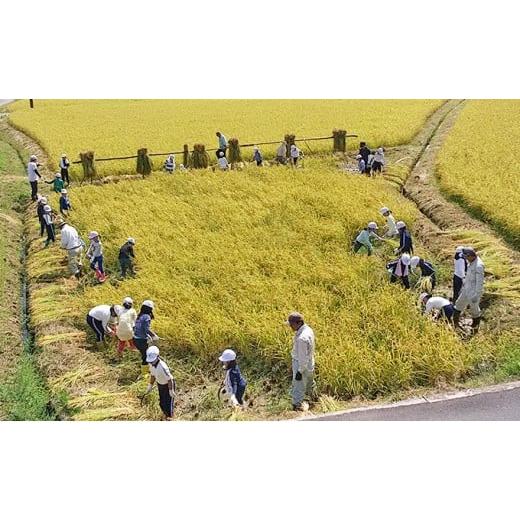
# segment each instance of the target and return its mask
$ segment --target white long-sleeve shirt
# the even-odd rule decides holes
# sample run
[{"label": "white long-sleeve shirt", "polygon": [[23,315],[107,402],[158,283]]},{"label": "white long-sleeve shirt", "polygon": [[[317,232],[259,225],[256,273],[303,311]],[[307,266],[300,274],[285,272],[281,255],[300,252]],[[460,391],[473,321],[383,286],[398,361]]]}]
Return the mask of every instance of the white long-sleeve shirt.
[{"label": "white long-sleeve shirt", "polygon": [[163,385],[168,384],[169,381],[173,379],[169,368],[167,364],[161,359],[157,365],[158,366],[149,365],[150,374],[154,377],[157,383]]},{"label": "white long-sleeve shirt", "polygon": [[110,305],[98,305],[90,310],[89,315],[90,316],[95,319],[101,321],[103,327],[105,331],[109,331],[108,327],[109,321],[110,323],[112,317],[110,311]]},{"label": "white long-sleeve shirt", "polygon": [[292,358],[297,361],[298,367],[298,371],[301,372],[305,370],[313,372],[315,363],[314,357],[315,343],[315,338],[314,333],[311,327],[305,324],[304,324],[296,331],[293,340]]},{"label": "white long-sleeve shirt", "polygon": [[86,252],[87,257],[94,258],[104,255],[103,254],[102,244],[100,240],[97,241],[93,240],[90,243],[87,253]]},{"label": "white long-sleeve shirt", "polygon": [[438,296],[434,296],[430,298],[429,298],[426,304],[425,309],[425,314],[430,314],[434,309],[437,310],[442,310],[442,308],[446,306],[451,304],[451,303],[448,299]]},{"label": "white long-sleeve shirt", "polygon": [[32,161],[30,162],[29,162],[27,167],[28,179],[29,182],[33,182],[38,180],[39,178],[37,172],[38,172],[37,163]]},{"label": "white long-sleeve shirt", "polygon": [[461,292],[461,295],[471,300],[480,299],[483,293],[484,277],[484,265],[479,256],[473,262],[469,263]]},{"label": "white long-sleeve shirt", "polygon": [[137,312],[133,307],[129,309],[123,308],[123,310],[119,316],[119,321],[116,332],[118,339],[124,341],[128,341],[132,339],[134,334],[134,327],[137,317]]},{"label": "white long-sleeve shirt", "polygon": [[374,154],[374,161],[377,162],[378,162],[384,165],[385,163],[385,161],[384,152],[377,150]]},{"label": "white long-sleeve shirt", "polygon": [[75,249],[81,246],[82,244],[77,231],[75,228],[67,224],[65,224],[61,229],[61,248],[63,249],[70,250]]},{"label": "white long-sleeve shirt", "polygon": [[386,234],[389,236],[395,236],[399,235],[399,233],[396,226],[396,221],[395,217],[391,214],[389,214],[386,218],[387,225],[388,229]]},{"label": "white long-sleeve shirt", "polygon": [[466,260],[461,256],[458,257],[460,258],[454,259],[454,272],[455,276],[456,276],[463,280],[465,278],[466,274]]}]

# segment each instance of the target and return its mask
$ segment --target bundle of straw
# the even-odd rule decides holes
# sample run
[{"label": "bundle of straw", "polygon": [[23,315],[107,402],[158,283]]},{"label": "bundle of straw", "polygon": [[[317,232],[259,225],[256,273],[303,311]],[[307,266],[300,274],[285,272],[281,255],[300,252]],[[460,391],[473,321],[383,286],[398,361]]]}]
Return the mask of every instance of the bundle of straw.
[{"label": "bundle of straw", "polygon": [[232,138],[228,140],[229,154],[229,161],[232,165],[243,162],[241,154],[241,148],[240,150],[239,140],[236,138]]},{"label": "bundle of straw", "polygon": [[286,134],[284,137],[284,139],[287,144],[287,157],[290,157],[290,151],[291,145],[295,144],[295,135],[293,134]]},{"label": "bundle of straw", "polygon": [[136,169],[137,173],[144,175],[142,176],[148,175],[151,173],[153,165],[151,160],[148,155],[147,148],[142,148],[137,151],[137,162]]},{"label": "bundle of straw", "polygon": [[334,129],[332,133],[333,135],[333,152],[341,152],[346,153],[346,139],[347,131],[340,129]]},{"label": "bundle of straw", "polygon": [[191,158],[191,165],[196,169],[201,169],[208,168],[209,164],[209,156],[205,149],[205,144],[194,144],[192,153]]},{"label": "bundle of straw", "polygon": [[97,173],[94,160],[94,151],[88,151],[79,154],[79,155],[83,169],[84,175],[84,180],[89,180],[92,182]]}]

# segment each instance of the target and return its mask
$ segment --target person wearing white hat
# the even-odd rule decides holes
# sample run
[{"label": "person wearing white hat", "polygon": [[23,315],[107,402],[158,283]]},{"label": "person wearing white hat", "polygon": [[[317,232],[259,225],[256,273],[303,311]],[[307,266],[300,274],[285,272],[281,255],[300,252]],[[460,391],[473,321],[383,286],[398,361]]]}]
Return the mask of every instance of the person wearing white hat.
[{"label": "person wearing white hat", "polygon": [[468,264],[463,254],[464,246],[457,246],[455,251],[454,260],[453,288],[453,303],[457,300],[463,285],[464,280],[466,275]]},{"label": "person wearing white hat", "polygon": [[263,165],[263,157],[260,149],[256,144],[253,148],[254,153],[253,155],[253,159],[258,167],[262,167]]},{"label": "person wearing white hat", "polygon": [[46,229],[46,224],[44,218],[44,209],[42,208],[48,204],[47,199],[47,198],[42,196],[38,196],[37,201],[37,215],[40,225],[40,237],[43,237],[44,234]]},{"label": "person wearing white hat", "polygon": [[473,248],[469,247],[464,247],[462,253],[468,263],[468,267],[461,291],[455,303],[454,321],[455,327],[460,327],[459,322],[461,314],[469,305],[472,320],[471,328],[474,335],[478,332],[481,319],[480,301],[483,293],[484,287],[485,268],[484,264]]},{"label": "person wearing white hat", "polygon": [[406,253],[413,256],[413,244],[411,235],[407,228],[406,224],[402,221],[399,221],[395,224],[398,231],[400,240],[400,246],[396,249],[395,254],[401,254]]},{"label": "person wearing white hat", "polygon": [[295,333],[293,339],[292,356],[292,371],[293,375],[291,396],[292,394],[292,400],[293,410],[298,411],[304,411],[308,410],[308,403],[304,402],[305,397],[315,394],[315,385],[314,381],[315,361],[314,357],[315,347],[315,337],[314,332],[311,327],[305,324],[303,316],[297,312],[292,312],[288,317],[286,324],[290,326]]},{"label": "person wearing white hat", "polygon": [[243,396],[244,396],[247,384],[246,380],[243,378],[236,360],[237,356],[234,350],[228,348],[223,351],[219,359],[223,364],[223,367],[226,371],[226,375],[224,381],[224,387],[232,405],[237,407],[243,405]]},{"label": "person wearing white hat", "polygon": [[40,165],[38,164],[36,155],[31,155],[30,160],[27,166],[28,181],[29,181],[31,188],[31,197],[32,201],[36,201],[38,196],[38,180],[43,178],[42,177],[38,169]]},{"label": "person wearing white hat", "polygon": [[85,245],[75,228],[64,221],[58,223],[61,233],[61,248],[66,250],[68,258],[68,268],[70,273],[78,278],[80,277],[82,268],[81,257]]},{"label": "person wearing white hat", "polygon": [[382,170],[385,164],[384,148],[380,147],[375,151],[374,156],[374,158],[371,167],[372,165],[372,172],[373,174],[378,173],[382,174]]},{"label": "person wearing white hat", "polygon": [[290,150],[291,164],[293,167],[297,167],[298,159],[300,158],[301,152],[299,148],[294,144],[290,145]]},{"label": "person wearing white hat", "polygon": [[366,172],[366,162],[362,155],[360,154],[359,153],[356,157],[356,158],[358,161],[358,169],[359,173],[363,173],[362,174]]},{"label": "person wearing white hat", "polygon": [[175,156],[174,154],[170,154],[167,158],[164,163],[164,168],[167,173],[172,174],[176,167]]},{"label": "person wearing white hat", "polygon": [[148,347],[148,342],[158,339],[157,334],[151,330],[151,323],[154,318],[154,302],[150,300],[145,300],[142,304],[141,308],[136,320],[134,327],[133,341],[138,351],[140,352],[142,361],[141,366],[142,374],[145,375],[147,370],[146,351]]},{"label": "person wearing white hat", "polygon": [[443,297],[437,296],[433,296],[429,293],[425,292],[421,294],[419,299],[421,304],[424,308],[424,314],[428,316],[433,312],[437,312],[437,318],[445,318],[448,322],[452,322],[453,317],[454,313],[454,307],[452,303],[447,299]]},{"label": "person wearing white hat", "polygon": [[174,412],[176,383],[167,364],[160,356],[160,352],[157,346],[151,345],[146,351],[146,363],[148,364],[150,376],[150,382],[144,395],[148,395],[153,390],[153,386],[157,381],[160,407],[164,415],[165,420],[172,420]]},{"label": "person wearing white hat", "polygon": [[400,234],[396,226],[396,220],[392,213],[391,209],[384,207],[379,210],[380,214],[385,217],[386,221],[386,226],[387,230],[383,236],[389,238],[396,237]]},{"label": "person wearing white hat", "polygon": [[409,273],[411,261],[410,255],[404,252],[399,259],[389,262],[386,267],[391,276],[390,277],[390,283],[395,283],[400,281],[406,289],[410,289],[409,277]]},{"label": "person wearing white hat", "polygon": [[97,231],[91,231],[88,236],[90,243],[89,247],[86,253],[86,257],[90,260],[90,267],[95,273],[96,279],[101,283],[105,282],[107,277],[104,271],[103,264],[103,249],[99,234]]},{"label": "person wearing white hat", "polygon": [[412,273],[418,266],[420,270],[420,276],[423,278],[422,283],[426,285],[424,285],[425,290],[431,292],[435,288],[436,284],[436,273],[433,265],[429,262],[418,256],[413,256],[411,259],[411,264],[410,264]]},{"label": "person wearing white hat", "polygon": [[53,186],[53,191],[56,193],[61,193],[61,191],[64,187],[64,183],[61,177],[61,173],[56,173],[54,179],[49,181],[44,181],[48,184],[52,184]]},{"label": "person wearing white hat", "polygon": [[121,276],[125,278],[128,270],[132,276],[135,276],[135,273],[133,265],[133,261],[135,258],[134,247],[135,243],[135,239],[130,236],[120,249],[118,258],[121,270]]},{"label": "person wearing white hat", "polygon": [[126,348],[136,349],[133,340],[134,328],[137,318],[137,313],[133,305],[133,300],[129,297],[124,297],[122,304],[122,310],[119,316],[119,320],[116,332],[118,340],[117,351],[120,356]]},{"label": "person wearing white hat", "polygon": [[61,190],[61,195],[59,201],[60,208],[60,212],[64,217],[68,216],[68,212],[72,209],[69,197],[68,196],[66,188]]},{"label": "person wearing white hat", "polygon": [[374,232],[379,228],[375,222],[369,222],[366,228],[361,231],[357,236],[353,244],[352,248],[354,253],[357,253],[360,249],[364,247],[367,251],[368,256],[372,255],[373,246],[370,240],[372,237],[380,241],[385,240]]},{"label": "person wearing white hat", "polygon": [[67,188],[70,184],[69,172],[70,162],[64,152],[61,156],[59,165],[60,167],[60,171],[63,181],[66,182]]},{"label": "person wearing white hat", "polygon": [[43,205],[43,220],[45,224],[45,228],[47,233],[47,238],[45,242],[45,247],[48,247],[51,242],[55,243],[55,229],[51,206],[47,205]]}]

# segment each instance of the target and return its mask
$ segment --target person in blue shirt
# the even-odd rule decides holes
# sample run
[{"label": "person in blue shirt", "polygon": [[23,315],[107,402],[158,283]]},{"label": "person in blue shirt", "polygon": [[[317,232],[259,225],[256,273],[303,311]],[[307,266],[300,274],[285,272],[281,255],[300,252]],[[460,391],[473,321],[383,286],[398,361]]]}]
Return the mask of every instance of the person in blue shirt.
[{"label": "person in blue shirt", "polygon": [[396,227],[399,233],[399,237],[400,241],[399,247],[395,250],[395,254],[400,255],[404,253],[411,255],[413,255],[413,244],[411,235],[407,229],[406,225],[403,221],[399,221],[396,223]]},{"label": "person in blue shirt", "polygon": [[263,166],[263,157],[261,152],[258,146],[255,145],[253,149],[254,151],[253,159],[256,163],[256,165],[260,167]]},{"label": "person in blue shirt", "polygon": [[421,277],[429,277],[431,281],[431,287],[429,293],[435,288],[436,284],[436,273],[434,268],[432,264],[422,258],[414,255],[411,259],[411,267],[412,273],[416,267],[419,267],[421,273]]},{"label": "person in blue shirt", "polygon": [[244,405],[243,399],[247,383],[241,374],[240,370],[236,361],[236,353],[231,349],[225,349],[219,358],[219,361],[221,361],[226,372],[224,383],[225,388],[230,400],[231,404],[236,407]]},{"label": "person in blue shirt", "polygon": [[148,372],[148,367],[146,359],[146,351],[148,347],[148,340],[154,340],[159,338],[151,329],[151,322],[154,318],[154,302],[150,300],[145,300],[142,305],[134,326],[134,333],[133,342],[140,353],[142,358],[141,371],[144,378]]},{"label": "person in blue shirt", "polygon": [[68,197],[66,188],[61,190],[61,195],[59,201],[60,209],[60,213],[64,216],[68,216],[68,212],[72,209],[69,197]]},{"label": "person in blue shirt", "polygon": [[223,152],[225,158],[228,144],[227,139],[220,131],[216,131],[216,135],[218,138],[218,149],[216,152],[217,159],[218,158],[220,157],[220,152]]}]

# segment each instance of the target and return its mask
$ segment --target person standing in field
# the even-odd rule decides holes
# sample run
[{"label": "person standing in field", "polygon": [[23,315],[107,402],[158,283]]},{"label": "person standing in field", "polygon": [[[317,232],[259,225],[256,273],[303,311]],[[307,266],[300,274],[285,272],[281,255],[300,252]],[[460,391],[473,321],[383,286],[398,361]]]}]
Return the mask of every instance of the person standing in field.
[{"label": "person standing in field", "polygon": [[70,185],[69,171],[70,163],[70,162],[64,152],[61,156],[60,161],[60,170],[61,176],[63,180],[67,187]]},{"label": "person standing in field", "polygon": [[305,324],[303,316],[297,312],[292,312],[288,317],[286,324],[290,326],[295,333],[293,339],[293,346],[291,355],[292,359],[292,402],[293,410],[298,411],[307,411],[309,407],[307,402],[303,401],[307,395],[312,397],[315,392],[314,374],[315,366],[314,351],[315,353],[315,336],[311,327]]},{"label": "person standing in field", "polygon": [[386,227],[387,229],[383,237],[392,238],[399,236],[399,231],[397,230],[395,217],[393,215],[391,210],[386,207],[382,207],[379,211],[382,216],[386,218]]},{"label": "person standing in field", "polygon": [[401,254],[406,253],[413,256],[413,244],[411,235],[407,229],[406,225],[403,221],[399,221],[396,223],[396,227],[399,233],[400,243],[399,247],[396,249],[395,254]]},{"label": "person standing in field", "polygon": [[81,239],[76,229],[62,220],[58,223],[61,233],[61,248],[66,250],[68,258],[68,268],[70,273],[78,278],[81,276],[81,256],[84,247],[84,243]]},{"label": "person standing in field", "polygon": [[300,149],[294,144],[292,144],[290,148],[290,154],[292,166],[295,168],[297,167],[297,164],[300,157]]},{"label": "person standing in field", "polygon": [[373,161],[371,165],[372,171],[373,174],[377,173],[381,174],[385,163],[384,149],[380,146],[376,151],[374,155]]},{"label": "person standing in field", "polygon": [[471,329],[474,335],[478,332],[481,319],[480,301],[483,293],[485,270],[484,264],[473,248],[467,247],[462,252],[468,263],[466,275],[459,296],[455,303],[454,322],[455,326],[460,328],[460,317],[463,311],[469,306],[472,319]]},{"label": "person standing in field", "polygon": [[45,248],[49,246],[51,242],[55,243],[55,229],[54,222],[52,214],[52,208],[48,205],[43,206],[43,220],[45,224],[46,234],[47,232],[47,238],[45,242]]},{"label": "person standing in field", "polygon": [[276,152],[276,160],[278,164],[282,164],[283,165],[287,164],[287,143],[284,141],[282,141]]},{"label": "person standing in field", "polygon": [[228,142],[226,137],[219,131],[218,132],[217,130],[216,135],[218,139],[218,148],[216,152],[216,155],[218,159],[220,156],[220,152],[222,152],[224,157],[226,156],[227,146],[228,148]]},{"label": "person standing in field", "polygon": [[45,221],[43,217],[44,215],[44,208],[47,204],[47,199],[46,197],[38,196],[37,203],[37,215],[40,225],[40,237],[43,237],[44,233],[45,233],[46,227]]},{"label": "person standing in field", "polygon": [[141,355],[141,367],[142,375],[145,376],[147,372],[146,350],[148,349],[148,340],[155,340],[159,337],[150,328],[152,320],[154,319],[154,302],[150,300],[145,300],[142,305],[134,326],[133,342]]},{"label": "person standing in field", "polygon": [[135,257],[134,251],[135,239],[131,237],[129,237],[124,245],[120,249],[118,258],[121,270],[121,275],[124,279],[126,276],[127,271],[130,271],[131,276],[135,276],[135,272],[133,266],[133,261]]},{"label": "person standing in field", "polygon": [[399,280],[406,289],[410,289],[409,276],[410,267],[411,261],[410,255],[404,252],[399,259],[389,262],[386,267],[390,274],[390,283],[397,283]]},{"label": "person standing in field", "polygon": [[153,390],[153,386],[157,381],[160,407],[164,415],[164,419],[169,421],[173,419],[174,411],[176,384],[168,366],[160,357],[160,352],[157,346],[150,346],[146,352],[146,360],[149,366],[150,380],[146,391],[144,395],[148,395]]},{"label": "person standing in field", "polygon": [[117,317],[117,313],[114,305],[98,305],[90,310],[86,318],[87,323],[96,335],[97,342],[104,342],[107,334],[112,335],[114,334],[114,330],[110,327],[110,323],[115,321]]},{"label": "person standing in field", "polygon": [[61,191],[64,187],[64,183],[61,177],[61,173],[56,173],[54,179],[49,181],[44,181],[48,184],[52,184],[53,186],[53,191],[56,193],[61,193]]},{"label": "person standing in field", "polygon": [[116,330],[116,335],[118,339],[117,350],[118,354],[121,356],[125,348],[136,349],[136,348],[133,342],[133,334],[135,323],[137,319],[137,313],[133,306],[133,300],[129,297],[124,297],[122,305],[123,308],[119,316],[118,324]]},{"label": "person standing in field", "polygon": [[223,362],[223,367],[226,371],[226,374],[224,382],[224,387],[232,405],[236,407],[243,406],[243,399],[247,384],[241,373],[236,360],[236,353],[231,349],[225,349],[219,358],[219,361]]},{"label": "person standing in field", "polygon": [[165,161],[164,166],[165,169],[167,173],[172,174],[176,167],[175,157],[174,154],[170,154]]},{"label": "person standing in field", "polygon": [[263,166],[263,157],[261,152],[258,146],[255,145],[253,149],[254,151],[253,160],[257,163],[255,164],[259,167]]},{"label": "person standing in field", "polygon": [[377,224],[374,222],[369,222],[366,228],[361,231],[356,238],[353,245],[353,252],[356,253],[362,248],[364,247],[367,251],[368,256],[371,256],[373,251],[373,246],[370,240],[371,238],[375,238],[377,240],[381,241],[384,239],[375,232],[378,228]]},{"label": "person standing in field", "polygon": [[369,174],[370,172],[370,167],[368,166],[369,160],[369,156],[372,155],[372,151],[368,148],[365,142],[361,142],[360,147],[358,153],[362,158],[365,164],[365,168],[363,173]]},{"label": "person standing in field", "polygon": [[87,251],[86,256],[90,261],[90,268],[95,271],[95,275],[97,280],[102,284],[106,279],[106,277],[103,266],[103,249],[100,237],[98,231],[91,231],[88,236],[90,243],[89,247]]},{"label": "person standing in field", "polygon": [[27,168],[28,180],[30,184],[31,188],[31,197],[32,201],[36,201],[38,196],[38,179],[42,179],[42,177],[38,170],[39,166],[37,162],[37,158],[35,155],[31,155]]},{"label": "person standing in field", "polygon": [[72,209],[69,197],[68,196],[66,188],[61,190],[61,195],[59,201],[60,209],[60,213],[64,216],[68,216],[68,212]]},{"label": "person standing in field", "polygon": [[224,152],[220,151],[218,153],[218,163],[219,169],[225,171],[229,170],[229,165],[227,160],[224,154]]},{"label": "person standing in field", "polygon": [[455,251],[454,260],[453,290],[453,302],[456,302],[458,298],[463,285],[464,280],[466,275],[468,264],[463,254],[464,246],[458,246]]}]

